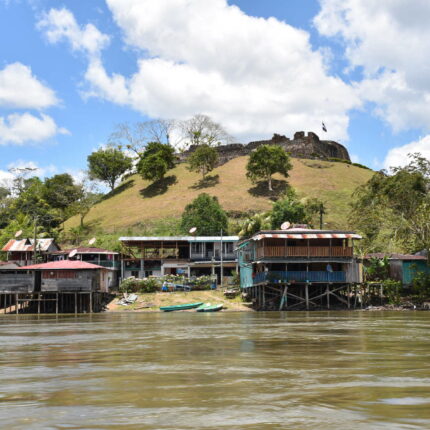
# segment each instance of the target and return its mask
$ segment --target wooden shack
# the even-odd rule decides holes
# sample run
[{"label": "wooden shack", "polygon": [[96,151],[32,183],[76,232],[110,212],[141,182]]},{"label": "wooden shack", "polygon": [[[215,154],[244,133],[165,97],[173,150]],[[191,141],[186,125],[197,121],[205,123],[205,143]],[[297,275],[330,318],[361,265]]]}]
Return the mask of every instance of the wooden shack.
[{"label": "wooden shack", "polygon": [[64,260],[0,270],[0,305],[5,313],[10,312],[12,307],[14,312],[24,311],[29,312],[57,312],[92,312],[102,309],[102,304],[109,292],[110,270],[104,267],[81,261],[69,260]]}]

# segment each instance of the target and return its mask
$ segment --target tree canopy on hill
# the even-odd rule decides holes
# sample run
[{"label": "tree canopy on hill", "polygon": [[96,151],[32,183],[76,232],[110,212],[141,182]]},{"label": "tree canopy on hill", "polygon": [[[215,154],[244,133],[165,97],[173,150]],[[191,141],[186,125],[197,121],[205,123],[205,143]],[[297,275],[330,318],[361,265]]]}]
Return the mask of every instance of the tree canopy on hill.
[{"label": "tree canopy on hill", "polygon": [[221,230],[227,233],[228,225],[228,219],[226,214],[219,203],[217,198],[202,192],[196,199],[186,206],[181,218],[181,228],[184,234],[188,234],[190,229],[194,227],[196,228],[196,234],[201,235],[219,235]]},{"label": "tree canopy on hill", "polygon": [[162,179],[169,169],[172,169],[175,165],[175,161],[174,148],[170,145],[157,142],[149,142],[146,147],[144,152],[141,154],[140,159],[137,165],[137,171],[139,172],[143,179],[154,181]]},{"label": "tree canopy on hill", "polygon": [[202,144],[191,155],[188,160],[190,170],[200,172],[205,179],[206,174],[214,169],[218,161],[218,152],[213,148],[206,144]]},{"label": "tree canopy on hill", "polygon": [[363,245],[366,251],[389,251],[393,249],[401,249],[406,252],[415,252],[424,249],[430,250],[430,161],[417,154],[409,154],[409,164],[403,167],[392,168],[392,175],[382,171],[372,177],[368,182],[357,189],[354,195],[356,199],[352,206],[350,221],[351,226],[364,234],[365,238]]},{"label": "tree canopy on hill", "polygon": [[132,162],[131,158],[125,155],[120,149],[109,146],[110,147],[98,149],[87,157],[90,178],[93,179],[99,180],[108,184],[112,191],[114,190],[117,180],[128,170],[132,168]]},{"label": "tree canopy on hill", "polygon": [[255,151],[250,154],[249,160],[246,168],[247,170],[247,177],[251,179],[254,183],[258,180],[266,180],[268,183],[268,189],[272,192],[272,174],[279,173],[287,178],[292,167],[289,156],[282,147],[275,145],[260,145]]}]

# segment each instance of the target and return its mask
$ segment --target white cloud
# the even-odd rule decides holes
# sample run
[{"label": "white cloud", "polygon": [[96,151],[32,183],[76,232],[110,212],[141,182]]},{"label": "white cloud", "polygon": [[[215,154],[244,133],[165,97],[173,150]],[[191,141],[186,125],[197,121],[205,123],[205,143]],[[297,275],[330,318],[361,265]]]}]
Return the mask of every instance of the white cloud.
[{"label": "white cloud", "polygon": [[424,157],[430,159],[430,135],[426,135],[426,136],[417,141],[409,143],[405,145],[398,147],[392,148],[388,153],[384,161],[384,168],[388,169],[391,167],[395,167],[407,165],[409,161],[407,156],[411,153],[420,153]]},{"label": "white cloud", "polygon": [[109,37],[98,30],[94,25],[90,24],[80,27],[77,23],[72,13],[68,10],[64,8],[62,9],[52,9],[48,12],[44,14],[43,18],[37,24],[38,28],[44,31],[50,43],[56,43],[62,40],[67,40],[74,51],[82,51],[92,55],[98,54],[109,42]]},{"label": "white cloud", "polygon": [[320,0],[321,10],[314,22],[319,32],[327,37],[339,37],[345,43],[345,54],[352,68],[359,66],[363,68],[365,78],[356,86],[362,98],[376,103],[376,113],[390,124],[394,131],[419,127],[430,130],[430,61],[427,53],[430,49],[430,27],[427,20],[430,15],[430,2],[426,0],[405,1],[401,0],[369,1],[365,0]]},{"label": "white cloud", "polygon": [[[224,125],[229,132],[241,140],[266,137],[275,132],[291,135],[295,130],[320,130],[322,119],[328,125],[330,139],[347,139],[348,111],[361,104],[354,90],[337,77],[328,76],[322,52],[311,49],[308,33],[272,18],[266,19],[247,16],[237,7],[228,5],[226,0],[169,0],[156,2],[151,0],[106,0],[114,19],[123,32],[126,43],[135,51],[138,57],[136,73],[128,77],[106,71],[98,53],[106,43],[98,30],[93,29],[97,43],[79,45],[76,28],[85,33],[88,28],[80,29],[71,13],[66,10],[51,10],[40,27],[46,31],[51,43],[67,38],[75,50],[86,50],[89,54],[89,65],[85,75],[88,86],[87,95],[99,97],[117,104],[128,106],[152,117],[185,119],[197,113],[204,113]],[[53,17],[64,16],[61,20]]]},{"label": "white cloud", "polygon": [[0,107],[13,108],[27,108],[42,109],[57,104],[58,101],[53,90],[41,83],[32,73],[31,68],[18,62],[17,62],[7,65],[4,69],[0,70]]},{"label": "white cloud", "polygon": [[51,117],[45,114],[41,114],[39,118],[27,112],[22,114],[15,113],[11,114],[6,117],[0,117],[0,145],[14,144],[18,145],[22,145],[29,142],[40,142],[51,138],[57,134],[68,134],[69,132],[63,128],[59,128]]}]

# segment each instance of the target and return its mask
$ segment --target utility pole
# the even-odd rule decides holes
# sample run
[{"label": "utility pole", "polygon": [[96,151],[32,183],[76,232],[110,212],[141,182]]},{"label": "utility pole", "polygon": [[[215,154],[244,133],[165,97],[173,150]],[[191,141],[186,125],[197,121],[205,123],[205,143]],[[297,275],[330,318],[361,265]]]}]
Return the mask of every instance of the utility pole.
[{"label": "utility pole", "polygon": [[222,289],[223,287],[223,231],[221,228],[221,245],[220,262],[220,285]]},{"label": "utility pole", "polygon": [[323,203],[321,203],[320,206],[319,210],[320,220],[320,230],[323,230],[323,216],[325,212]]},{"label": "utility pole", "polygon": [[35,216],[34,219],[34,233],[33,254],[33,264],[37,264],[37,216]]}]

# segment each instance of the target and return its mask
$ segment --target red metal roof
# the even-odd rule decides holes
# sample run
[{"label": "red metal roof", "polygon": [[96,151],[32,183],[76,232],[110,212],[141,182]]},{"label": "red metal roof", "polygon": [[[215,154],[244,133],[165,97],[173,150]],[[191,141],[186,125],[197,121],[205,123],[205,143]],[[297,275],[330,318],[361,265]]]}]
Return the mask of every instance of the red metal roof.
[{"label": "red metal roof", "polygon": [[[11,239],[2,249],[2,251],[7,252],[28,252],[33,251],[33,245],[34,239],[23,239],[19,240],[15,239]],[[58,249],[58,248],[55,244],[54,239],[50,238],[44,239],[37,239],[37,250],[43,252],[48,251],[52,244],[53,245]]]},{"label": "red metal roof", "polygon": [[56,261],[45,263],[26,266],[21,267],[21,269],[30,270],[72,270],[105,269],[104,267],[97,265],[78,260],[64,260],[60,261]]}]

